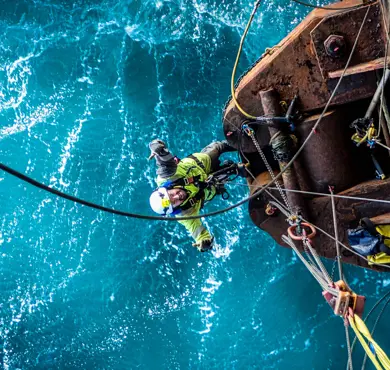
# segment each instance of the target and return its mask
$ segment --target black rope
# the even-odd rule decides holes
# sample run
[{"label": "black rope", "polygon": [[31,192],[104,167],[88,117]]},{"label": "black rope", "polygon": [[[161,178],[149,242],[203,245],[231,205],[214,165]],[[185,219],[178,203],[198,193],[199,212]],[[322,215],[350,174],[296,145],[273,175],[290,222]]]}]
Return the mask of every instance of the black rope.
[{"label": "black rope", "polygon": [[[11,168],[1,163],[0,164],[0,169],[36,187],[44,190],[58,196],[77,203],[93,208],[109,213],[127,217],[151,220],[170,221],[174,221],[196,219],[215,216],[229,211],[240,206],[245,203],[257,197],[267,189],[287,171],[313,134],[313,131],[312,131],[294,156],[278,175],[268,183],[256,190],[253,194],[230,206],[223,209],[208,213],[191,216],[179,217],[174,217],[152,216],[138,214],[121,211],[95,204],[67,194],[47,186]],[[346,69],[350,61],[357,42],[356,39],[344,70],[323,111],[316,123],[314,128],[319,125],[343,78]],[[359,36],[368,14],[370,8],[368,8],[357,36]]]},{"label": "black rope", "polygon": [[132,218],[151,220],[170,221],[174,221],[195,219],[213,216],[227,212],[243,204],[251,199],[251,197],[246,198],[235,204],[224,209],[208,213],[191,216],[177,217],[153,216],[131,213],[110,208],[99,205],[73,196],[62,192],[50,187],[35,180],[5,165],[0,162],[0,169],[36,187],[60,197],[86,206],[92,208],[109,213]]}]

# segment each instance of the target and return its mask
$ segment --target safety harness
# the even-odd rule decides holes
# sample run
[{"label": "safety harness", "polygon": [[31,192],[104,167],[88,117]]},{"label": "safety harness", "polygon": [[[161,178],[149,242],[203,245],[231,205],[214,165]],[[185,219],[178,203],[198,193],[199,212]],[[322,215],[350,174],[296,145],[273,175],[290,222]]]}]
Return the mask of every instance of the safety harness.
[{"label": "safety harness", "polygon": [[[204,194],[205,196],[204,190],[211,185],[206,182],[200,180],[201,174],[196,176],[187,177],[183,178],[179,178],[175,180],[166,182],[163,186],[168,189],[171,189],[179,186],[184,187],[189,185],[194,184],[199,190],[194,196],[189,199],[183,204],[182,204],[177,207],[177,211],[183,211],[188,209],[192,207],[197,203],[204,200]],[[206,170],[202,162],[192,154],[185,158],[189,158],[195,161],[198,166],[204,171]],[[201,207],[203,207],[203,202],[202,202]]]}]

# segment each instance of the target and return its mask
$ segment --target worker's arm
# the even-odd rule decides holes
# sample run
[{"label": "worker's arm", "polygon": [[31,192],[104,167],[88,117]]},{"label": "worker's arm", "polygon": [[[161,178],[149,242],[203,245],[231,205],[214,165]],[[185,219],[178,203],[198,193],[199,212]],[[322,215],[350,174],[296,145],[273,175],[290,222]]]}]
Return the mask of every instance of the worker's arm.
[{"label": "worker's arm", "polygon": [[153,157],[155,157],[157,165],[157,173],[161,178],[165,179],[173,176],[176,172],[177,167],[177,163],[175,157],[170,153],[165,144],[162,140],[156,139],[149,143],[149,147],[151,151]]},{"label": "worker's arm", "polygon": [[[196,218],[198,219],[182,220],[177,221],[184,226],[191,235],[195,241],[198,245],[200,250],[203,251],[211,249],[211,245],[213,240],[212,236],[205,226],[202,223],[200,218]],[[198,215],[200,208],[200,204],[198,204],[193,207],[179,214],[178,217],[183,216],[191,216]]]}]

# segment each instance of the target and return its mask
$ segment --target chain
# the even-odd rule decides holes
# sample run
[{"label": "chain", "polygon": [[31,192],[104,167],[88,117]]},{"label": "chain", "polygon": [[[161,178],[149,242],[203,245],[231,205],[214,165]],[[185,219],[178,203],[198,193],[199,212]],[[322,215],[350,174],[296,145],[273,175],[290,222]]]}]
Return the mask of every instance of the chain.
[{"label": "chain", "polygon": [[279,191],[281,196],[290,212],[291,213],[292,213],[292,209],[290,205],[286,195],[283,191],[281,186],[279,182],[276,178],[272,169],[267,160],[265,155],[260,146],[253,133],[249,135],[253,142],[266,167],[270,174],[273,181],[274,181],[275,185]]}]

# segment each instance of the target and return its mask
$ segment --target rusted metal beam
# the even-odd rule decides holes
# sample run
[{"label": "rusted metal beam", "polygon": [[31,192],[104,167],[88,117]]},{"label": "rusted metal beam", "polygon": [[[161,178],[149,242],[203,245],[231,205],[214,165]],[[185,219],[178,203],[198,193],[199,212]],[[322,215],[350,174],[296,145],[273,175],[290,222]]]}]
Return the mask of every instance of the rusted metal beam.
[{"label": "rusted metal beam", "polygon": [[[346,54],[350,49],[350,43],[355,35],[354,30],[360,26],[362,17],[365,13],[367,6],[360,8],[341,12],[317,9],[312,12],[284,39],[274,48],[272,53],[266,55],[243,77],[236,90],[237,100],[245,111],[255,116],[260,116],[264,114],[261,105],[258,101],[258,92],[272,88],[277,90],[282,100],[290,102],[297,93],[300,98],[299,110],[304,113],[323,108],[328,101],[337,79],[328,79],[328,73],[341,69],[345,64],[345,60],[341,58],[335,62],[324,50],[324,43],[330,35],[346,32]],[[351,62],[351,66],[364,63],[384,56],[384,47],[380,9],[377,3],[370,5],[370,21],[366,22],[364,30],[359,41],[359,45]],[[333,100],[331,105],[340,105],[370,97],[374,94],[376,87],[376,77],[373,71],[345,76]],[[230,101],[224,112],[224,133],[229,143],[237,148],[240,141],[240,131],[242,123],[245,118],[236,108],[234,102]],[[257,151],[254,145],[244,137],[241,142],[245,152],[249,153]],[[344,7],[362,4],[361,0],[349,0],[337,4]],[[320,70],[326,71],[325,78]],[[321,26],[316,28],[321,21]],[[265,137],[263,132],[260,137]],[[317,30],[312,34],[313,29]],[[376,42],[372,42],[374,37]]]},{"label": "rusted metal beam", "polygon": [[370,218],[370,220],[376,225],[386,225],[390,224],[390,213],[386,213]]},{"label": "rusted metal beam", "polygon": [[[335,198],[338,224],[338,233],[339,241],[348,246],[347,229],[352,228],[357,228],[359,220],[363,217],[369,217],[373,223],[378,225],[390,223],[390,205],[359,200],[340,198]],[[281,213],[271,217],[267,217],[264,212],[264,203],[260,198],[251,200],[249,204],[250,215],[253,222],[260,228],[268,233],[282,246],[286,246],[281,239],[282,234],[286,228],[285,216]],[[330,234],[333,234],[333,215],[330,197],[318,197],[311,200],[307,200],[307,205],[311,215],[310,221],[315,225],[326,231]],[[390,178],[383,180],[373,180],[359,184],[345,191],[337,194],[342,195],[369,198],[379,198],[390,200]],[[336,251],[334,247],[334,241],[324,234],[319,232],[316,237],[315,243],[317,252],[322,256],[331,260],[334,260],[336,256]],[[378,271],[386,272],[390,272],[390,270],[383,267],[374,265],[369,266],[366,261],[354,254],[343,248],[341,253],[343,262]],[[257,189],[253,188],[251,193]]]},{"label": "rusted metal beam", "polygon": [[[348,69],[331,103],[333,112],[326,113],[316,131],[291,167],[282,176],[285,189],[314,190],[327,193],[328,185],[334,185],[337,193],[343,190],[345,195],[362,195],[368,198],[387,199],[390,192],[390,179],[361,182],[371,178],[373,170],[369,153],[363,148],[354,147],[350,139],[349,124],[358,118],[363,117],[377,88],[376,71],[389,61],[383,59],[386,34],[379,3],[364,3],[360,0],[347,0],[337,4],[342,7],[363,4],[364,6],[345,11],[315,10],[269,53],[263,56],[257,63],[241,80],[236,89],[237,100],[245,111],[255,116],[282,117],[279,100],[290,103],[295,95],[299,96],[299,115],[304,121],[297,119],[295,132],[299,146],[312,130],[320,112],[328,102],[348,57],[368,6],[369,14]],[[224,132],[229,142],[236,147],[240,145],[252,163],[256,180],[250,183],[252,195],[258,183],[267,183],[269,179],[264,172],[264,168],[256,153],[256,147],[247,137],[241,135],[241,127],[245,118],[236,108],[234,102],[230,101],[224,112]],[[338,239],[347,245],[347,229],[356,227],[361,217],[373,217],[390,212],[390,205],[351,199],[335,199],[338,224]],[[294,210],[301,209],[306,219],[329,233],[333,233],[333,215],[330,197],[313,198],[308,194],[296,197],[290,192],[286,197]],[[248,205],[251,218],[256,225],[270,234],[278,243],[282,244],[281,235],[286,229],[285,214],[264,212],[271,196],[264,192],[250,200]],[[263,147],[263,151],[270,150],[268,143],[271,136],[288,137],[290,132],[271,128],[266,125],[256,126],[256,138]],[[316,242],[318,254],[333,260],[336,256],[334,241],[319,232]],[[386,271],[379,266],[368,266],[366,262],[343,248],[342,253],[344,262],[379,271]],[[303,173],[308,175],[308,186],[302,186],[301,174],[297,169],[297,163],[304,169]],[[282,149],[279,159],[280,168],[284,167],[288,161]],[[282,196],[274,189],[269,191],[280,200]],[[283,148],[285,143],[282,139],[278,144]],[[388,216],[380,218],[388,222]]]},{"label": "rusted metal beam", "polygon": [[[359,220],[363,217],[369,217],[375,224],[379,223],[375,218],[379,216],[378,221],[385,222],[390,220],[384,215],[390,213],[390,206],[389,204],[342,198],[335,199],[337,206],[337,217],[339,225],[339,240],[348,246],[347,229],[357,228]],[[366,198],[372,198],[389,200],[390,188],[390,178],[383,180],[373,180],[361,183],[349,189],[337,194],[342,195]],[[330,198],[326,197],[322,197],[314,199],[308,203],[311,210],[314,224],[319,227],[331,233],[333,220]],[[320,255],[332,259],[335,255],[334,241],[328,238],[325,234],[317,233],[318,241],[317,245],[321,245]],[[368,266],[364,260],[343,249],[343,261],[379,271],[390,272],[390,270],[377,266]]]},{"label": "rusted metal beam", "polygon": [[[260,91],[259,95],[263,106],[264,114],[269,117],[278,117],[283,116],[281,109],[279,94],[273,89],[265,91]],[[294,212],[300,213],[304,217],[308,216],[305,204],[301,194],[289,192],[287,194],[287,198]],[[293,166],[290,166],[282,175],[284,185],[286,189],[300,190],[298,179]],[[288,141],[290,138],[288,133],[273,127],[269,127],[270,136],[275,138],[277,134],[280,139]],[[285,160],[278,160],[281,171],[286,167],[288,160],[288,155]]]},{"label": "rusted metal beam", "polygon": [[[358,167],[355,162],[354,153],[355,147],[350,139],[351,133],[348,127],[349,121],[346,115],[342,110],[327,112],[323,117],[321,123],[316,132],[306,144],[300,156],[301,162],[309,175],[310,186],[313,191],[328,193],[328,186],[334,186],[337,192],[344,190],[361,180]],[[307,118],[297,126],[296,131],[301,144],[311,132],[320,115],[314,115]]]},{"label": "rusted metal beam", "polygon": [[[386,58],[382,57],[369,62],[360,64],[347,68],[344,74],[344,76],[345,76],[373,71],[380,69],[383,69],[386,65],[390,66],[390,57],[387,57],[387,61],[386,63]],[[340,78],[343,73],[344,69],[339,69],[341,70],[332,71],[328,73],[328,77],[331,79],[336,78]]]},{"label": "rusted metal beam", "polygon": [[[323,77],[327,78],[328,73],[333,71],[342,69],[345,65],[352,50],[352,45],[355,43],[357,34],[362,24],[368,7],[362,7],[353,10],[332,15],[323,19],[310,33],[317,60]],[[369,11],[367,20],[364,25],[350,63],[350,67],[384,57],[384,47],[382,27],[382,16],[379,2],[375,4],[369,5]],[[337,49],[339,53],[330,52]],[[329,47],[333,43],[334,45]]]}]

